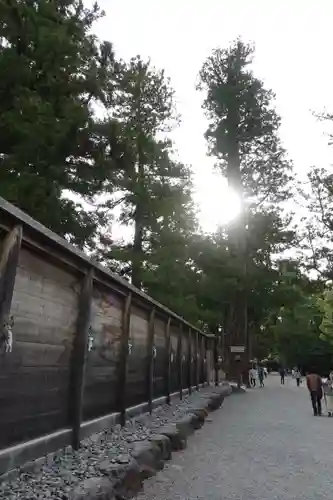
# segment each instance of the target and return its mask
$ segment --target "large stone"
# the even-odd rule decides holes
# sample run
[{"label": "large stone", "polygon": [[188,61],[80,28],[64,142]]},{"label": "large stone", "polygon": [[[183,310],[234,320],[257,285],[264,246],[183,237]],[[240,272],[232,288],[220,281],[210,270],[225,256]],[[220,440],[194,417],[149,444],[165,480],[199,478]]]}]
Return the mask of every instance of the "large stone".
[{"label": "large stone", "polygon": [[232,391],[232,387],[228,384],[227,384],[223,386],[222,386],[220,390],[221,390],[221,394],[222,392],[226,397],[230,395],[231,395]]},{"label": "large stone", "polygon": [[198,430],[199,429],[203,426],[204,422],[204,419],[200,418],[202,417],[190,409],[188,411],[188,416],[189,414],[192,418],[192,425],[194,430]]},{"label": "large stone", "polygon": [[209,403],[208,403],[210,411],[214,411],[221,407],[222,404],[224,400],[224,396],[219,394],[213,394],[209,400]]},{"label": "large stone", "polygon": [[212,410],[212,395],[210,394],[204,394],[206,395],[201,395],[200,402],[199,404],[203,406],[207,413],[209,413],[214,410]]},{"label": "large stone", "polygon": [[214,388],[211,392],[211,394],[217,394],[221,396],[225,397],[229,396],[232,392],[232,388],[229,384],[227,385],[223,385],[222,387],[218,387]]},{"label": "large stone", "polygon": [[99,465],[99,469],[102,474],[108,476],[109,480],[113,483],[117,498],[130,498],[136,495],[142,490],[143,484],[142,476],[140,468],[137,462],[133,458],[127,463],[112,463],[108,460],[102,461]]},{"label": "large stone", "polygon": [[222,404],[224,399],[224,395],[219,393],[209,393],[211,394],[204,395],[202,398],[203,403],[206,409],[211,412],[217,410]]},{"label": "large stone", "polygon": [[131,460],[130,464],[123,465],[124,469],[124,473],[122,477],[117,480],[115,487],[117,493],[117,497],[124,498],[131,498],[139,493],[143,488],[143,478],[141,473],[141,469],[139,465],[135,460]]},{"label": "large stone", "polygon": [[115,494],[113,484],[108,478],[102,477],[91,477],[93,478],[86,479],[79,483],[77,487],[74,490],[71,497],[72,500],[115,500]]},{"label": "large stone", "polygon": [[150,436],[149,440],[160,448],[161,452],[161,459],[164,460],[170,460],[171,458],[171,444],[170,440],[166,435],[158,434],[154,434]]},{"label": "large stone", "polygon": [[130,455],[128,454],[121,454],[116,458],[116,462],[120,464],[126,464],[130,463],[131,459]]},{"label": "large stone", "polygon": [[177,427],[176,424],[169,424],[162,427],[157,430],[157,434],[161,434],[167,436],[170,441],[172,451],[176,451],[180,450],[185,449],[187,444],[187,440],[186,437],[184,438],[180,431]]},{"label": "large stone", "polygon": [[134,460],[138,463],[140,470],[141,476],[144,480],[156,474],[156,471],[163,469],[164,465],[162,458],[162,452],[160,448],[156,443],[149,441],[142,441],[134,443],[132,451],[132,456]]},{"label": "large stone", "polygon": [[190,413],[194,414],[197,417],[200,424],[200,427],[204,424],[205,420],[207,417],[209,413],[207,409],[206,409],[204,405],[200,406],[194,406],[189,408]]},{"label": "large stone", "polygon": [[225,397],[227,397],[231,395],[232,393],[232,386],[229,384],[224,384],[224,385],[220,387],[216,387],[213,392],[215,392]]},{"label": "large stone", "polygon": [[195,429],[194,425],[194,421],[195,419],[194,415],[188,414],[187,414],[176,421],[176,424],[177,428],[180,432],[183,438],[183,439],[187,439],[187,437],[193,434]]},{"label": "large stone", "polygon": [[234,394],[246,393],[247,392],[245,388],[243,387],[239,387],[236,385],[231,385],[231,393]]}]

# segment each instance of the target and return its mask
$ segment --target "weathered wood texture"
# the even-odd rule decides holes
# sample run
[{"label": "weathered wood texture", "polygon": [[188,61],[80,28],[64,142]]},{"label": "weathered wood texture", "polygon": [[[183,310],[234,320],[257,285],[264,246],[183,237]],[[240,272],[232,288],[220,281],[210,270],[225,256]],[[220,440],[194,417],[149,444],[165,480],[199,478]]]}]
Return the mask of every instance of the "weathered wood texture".
[{"label": "weathered wood texture", "polygon": [[68,390],[69,386],[69,364],[76,325],[79,285],[77,277],[47,262],[26,249],[21,249],[11,309],[14,318],[13,337],[13,349],[11,353],[2,356],[0,360],[0,442],[2,446],[26,440],[57,429],[69,424]]},{"label": "weathered wood texture", "polygon": [[218,340],[219,339],[215,338],[214,345],[214,351],[213,355],[214,359],[214,363],[215,381],[215,385],[218,386],[219,384],[219,376],[218,355]]},{"label": "weathered wood texture", "polygon": [[73,268],[79,269],[86,268],[87,264],[93,266],[97,280],[101,279],[105,282],[114,290],[118,290],[126,296],[129,290],[136,297],[141,299],[143,303],[156,306],[157,310],[177,321],[199,332],[200,331],[184,319],[123,279],[100,264],[91,260],[91,258],[72,245],[23,212],[0,197],[0,229],[12,229],[15,225],[22,224],[24,229],[24,242],[35,248],[38,252],[48,254],[48,258],[56,260],[59,265],[67,265]]},{"label": "weathered wood texture", "polygon": [[117,373],[117,409],[120,413],[120,422],[123,427],[125,424],[126,416],[127,394],[128,359],[130,354],[129,349],[130,321],[131,313],[132,294],[130,291],[125,298],[122,305],[121,328],[120,350]]},{"label": "weathered wood texture", "polygon": [[[125,408],[174,392],[179,392],[180,370],[182,365],[183,388],[188,385],[188,328],[192,329],[191,351],[194,355],[194,336],[203,336],[201,332],[168,309],[98,264],[0,197],[0,262],[10,262],[10,278],[7,283],[3,310],[14,317],[12,352],[0,355],[0,449],[51,433],[65,427],[75,427],[78,441],[80,437],[79,427],[81,419],[85,421],[119,410],[125,416]],[[153,362],[148,366],[149,315],[154,307],[155,313],[153,324]],[[1,244],[6,239],[12,257],[8,259]],[[82,305],[82,282],[90,292]],[[183,333],[180,352],[176,352],[181,325]],[[147,384],[147,366],[153,375],[151,388]],[[93,274],[88,286],[85,277],[89,268]],[[192,380],[195,384],[195,369],[191,368]],[[185,362],[180,363],[179,355],[185,356]],[[13,294],[10,289],[15,278]]]},{"label": "weathered wood texture", "polygon": [[204,337],[200,337],[199,347],[200,355],[200,383],[204,383],[205,381],[205,346]]},{"label": "weathered wood texture", "polygon": [[149,413],[152,413],[153,408],[152,404],[154,397],[153,391],[154,387],[154,359],[156,350],[154,345],[155,325],[155,307],[153,307],[151,311],[149,316],[148,329],[147,352],[147,374],[146,372],[147,379],[146,384],[147,382],[147,389],[148,409]]},{"label": "weathered wood texture", "polygon": [[147,401],[147,365],[148,361],[147,357],[148,337],[148,322],[149,312],[141,309],[135,304],[133,304],[131,310],[131,317],[129,341],[131,345],[131,351],[128,358],[128,370],[126,391],[127,393],[127,406],[133,406],[141,403]]},{"label": "weathered wood texture", "polygon": [[8,323],[13,293],[21,243],[22,237],[22,226],[17,226],[3,239],[0,250],[0,328],[1,336],[3,326]]},{"label": "weathered wood texture", "polygon": [[188,375],[189,355],[188,336],[187,332],[182,329],[183,330],[180,330],[182,337],[182,378],[181,376],[182,384],[182,389],[188,388]]},{"label": "weathered wood texture", "polygon": [[82,281],[82,285],[79,298],[76,331],[73,345],[71,363],[71,374],[69,402],[71,413],[71,418],[73,431],[72,436],[72,445],[74,449],[78,449],[80,444],[80,435],[83,410],[83,401],[85,381],[87,354],[88,336],[91,318],[91,308],[93,284],[93,276],[94,272],[91,267],[87,272]]},{"label": "weathered wood texture", "polygon": [[164,320],[158,317],[155,317],[154,345],[155,349],[154,367],[153,374],[153,394],[154,398],[160,397],[166,394],[165,373],[167,369],[166,364],[167,353],[166,324],[167,320]]},{"label": "weathered wood texture", "polygon": [[171,393],[179,391],[179,379],[180,375],[179,370],[179,360],[178,356],[179,356],[178,348],[179,326],[176,324],[171,323],[170,328],[170,350],[171,354],[170,358],[171,364]]},{"label": "weathered wood texture", "polygon": [[198,332],[194,332],[194,352],[195,358],[194,356],[195,374],[195,382],[196,388],[198,391],[199,387],[199,383],[200,375],[199,369],[200,365],[199,354],[199,339]]},{"label": "weathered wood texture", "polygon": [[179,379],[178,383],[180,400],[181,399],[182,401],[183,395],[183,352],[182,343],[183,345],[182,330],[180,326],[179,328],[178,334],[177,355],[178,373]]},{"label": "weathered wood texture", "polygon": [[191,369],[190,367],[191,375],[191,379],[192,387],[196,385],[196,364],[195,357],[196,353],[195,348],[195,332],[193,332],[190,328],[190,333],[189,340],[191,344]]},{"label": "weathered wood texture", "polygon": [[169,317],[166,324],[165,331],[166,346],[165,357],[165,380],[166,400],[167,404],[170,404],[170,398],[172,382],[171,379],[171,371],[172,367],[171,362],[171,336],[170,331],[171,321],[171,317]]},{"label": "weathered wood texture", "polygon": [[93,292],[91,318],[89,335],[91,336],[90,343],[90,351],[88,352],[87,359],[85,379],[84,402],[83,416],[85,420],[107,414],[117,409],[117,369],[120,353],[121,328],[122,316],[122,299],[114,293],[100,286],[95,286]]},{"label": "weathered wood texture", "polygon": [[192,359],[193,354],[192,349],[192,340],[191,329],[188,329],[187,338],[188,351],[187,368],[187,379],[186,377],[187,382],[187,386],[189,390],[189,394],[193,393],[192,392],[193,379],[192,376],[192,364],[193,366]]}]

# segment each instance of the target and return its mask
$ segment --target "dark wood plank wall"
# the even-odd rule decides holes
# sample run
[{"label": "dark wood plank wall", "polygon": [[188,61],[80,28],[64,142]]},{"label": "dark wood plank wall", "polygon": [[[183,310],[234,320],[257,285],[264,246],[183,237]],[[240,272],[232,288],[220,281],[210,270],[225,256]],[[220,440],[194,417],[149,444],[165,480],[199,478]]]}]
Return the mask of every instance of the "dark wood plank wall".
[{"label": "dark wood plank wall", "polygon": [[[188,342],[189,324],[182,326],[182,319],[125,283],[113,282],[112,277],[82,256],[56,239],[55,243],[45,228],[46,235],[37,233],[42,229],[32,229],[23,225],[23,240],[20,252],[10,313],[14,316],[13,339],[13,351],[6,354],[0,351],[0,449],[73,425],[72,410],[70,406],[74,338],[85,333],[78,330],[78,308],[83,279],[90,268],[94,281],[91,297],[90,331],[93,341],[91,350],[86,352],[84,367],[82,408],[77,408],[78,415],[86,420],[119,410],[119,398],[117,392],[120,380],[121,339],[124,333],[123,311],[127,295],[131,295],[129,334],[131,352],[127,357],[127,367],[124,394],[127,408],[146,401],[149,393],[147,381],[149,316],[155,308],[153,346],[157,350],[153,363],[153,399],[166,394],[168,384],[167,341],[167,323],[170,322],[170,348],[173,360],[170,365],[170,392],[179,392],[180,364],[178,357],[178,338],[182,330],[183,380],[183,389],[188,386]],[[0,229],[0,244],[10,228],[20,224],[20,219],[2,217],[0,205]],[[192,354],[194,358],[195,335],[201,336],[193,329],[191,334]],[[195,384],[195,363],[192,362],[192,379]]]},{"label": "dark wood plank wall", "polygon": [[183,327],[182,336],[182,354],[183,358],[182,365],[182,385],[183,389],[189,388],[188,387],[188,364],[189,360],[188,353],[189,355],[188,336],[188,330],[184,328]]},{"label": "dark wood plank wall", "polygon": [[171,321],[170,330],[171,356],[171,393],[179,391],[179,367],[178,350],[178,346],[179,326]]},{"label": "dark wood plank wall", "polygon": [[162,396],[166,394],[165,379],[165,374],[166,368],[165,364],[166,352],[166,324],[167,318],[163,319],[155,316],[154,346],[156,350],[156,355],[154,359],[154,381],[153,386],[154,398]]},{"label": "dark wood plank wall", "polygon": [[21,248],[11,309],[11,313],[14,317],[13,338],[13,353],[2,354],[0,361],[0,445],[4,446],[32,438],[68,425],[69,412],[68,404],[69,362],[75,329],[77,305],[79,289],[78,278],[38,257],[26,249]]},{"label": "dark wood plank wall", "polygon": [[200,364],[201,369],[200,372],[200,383],[204,383],[206,378],[205,367],[205,345],[204,338],[200,336],[199,346],[201,363]]},{"label": "dark wood plank wall", "polygon": [[202,337],[198,336],[198,369],[199,379],[199,383],[202,383],[202,359],[201,342],[201,338]]},{"label": "dark wood plank wall", "polygon": [[83,402],[83,416],[84,420],[97,417],[117,410],[117,366],[120,354],[121,325],[122,315],[122,307],[123,299],[105,287],[95,285],[92,299],[91,322],[90,334],[92,338],[92,349],[87,354],[84,395]]},{"label": "dark wood plank wall", "polygon": [[140,309],[140,307],[134,302],[132,305],[131,309],[130,332],[129,341],[132,346],[130,354],[128,358],[127,393],[127,406],[133,406],[139,404],[147,400],[147,365],[148,361],[147,356],[148,326],[149,311]]},{"label": "dark wood plank wall", "polygon": [[76,450],[80,447],[81,435],[81,426],[83,418],[83,405],[85,378],[89,336],[91,321],[92,298],[94,283],[94,269],[90,265],[82,278],[78,303],[76,330],[73,342],[70,365],[69,403],[70,413],[70,419],[72,426],[72,447]]},{"label": "dark wood plank wall", "polygon": [[195,348],[195,331],[194,333],[191,329],[190,333],[191,351],[191,378],[192,386],[193,388],[196,384],[196,380],[195,361],[195,357],[196,353]]}]

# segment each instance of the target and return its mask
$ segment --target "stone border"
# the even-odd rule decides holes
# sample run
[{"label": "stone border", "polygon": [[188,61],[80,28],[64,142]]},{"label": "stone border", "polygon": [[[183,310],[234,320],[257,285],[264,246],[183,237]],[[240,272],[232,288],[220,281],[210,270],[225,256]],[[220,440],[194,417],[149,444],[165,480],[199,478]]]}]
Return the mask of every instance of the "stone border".
[{"label": "stone border", "polygon": [[230,384],[232,394],[241,394],[247,392],[245,386],[239,386],[236,384]]},{"label": "stone border", "polygon": [[[36,463],[40,460],[41,464],[45,460],[45,456],[50,455],[65,447],[70,446],[72,438],[72,431],[69,427],[46,435],[0,450],[0,482],[9,478],[16,469],[32,462]],[[115,412],[81,423],[81,440],[95,434],[111,428],[120,422],[120,412]],[[126,420],[144,413],[148,411],[148,403],[146,402],[126,409]],[[166,403],[166,396],[161,397],[153,400],[153,410]],[[172,402],[179,399],[179,391],[170,394],[170,401]],[[198,385],[200,389],[209,386],[205,383]],[[183,397],[188,394],[189,390],[183,388]],[[197,391],[193,385],[192,391]]]},{"label": "stone border", "polygon": [[119,463],[115,464],[106,459],[101,465],[99,470],[103,473],[103,477],[94,477],[81,481],[72,492],[71,500],[123,500],[131,498],[139,493],[142,489],[144,480],[156,474],[159,470],[163,469],[165,461],[170,460],[173,452],[186,448],[188,437],[202,427],[209,413],[218,409],[222,405],[224,398],[233,392],[230,385],[214,388],[209,394],[202,394],[199,400],[191,404],[188,409],[188,413],[177,420],[160,428],[147,441],[138,441],[133,443],[131,453],[131,460],[123,464]]}]

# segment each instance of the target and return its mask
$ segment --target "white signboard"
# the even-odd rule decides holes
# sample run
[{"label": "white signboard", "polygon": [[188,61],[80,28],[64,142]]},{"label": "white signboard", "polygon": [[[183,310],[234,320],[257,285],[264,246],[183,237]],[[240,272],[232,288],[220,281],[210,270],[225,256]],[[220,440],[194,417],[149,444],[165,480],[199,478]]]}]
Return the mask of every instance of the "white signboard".
[{"label": "white signboard", "polygon": [[233,353],[244,353],[245,351],[245,346],[230,346],[230,351]]}]

